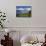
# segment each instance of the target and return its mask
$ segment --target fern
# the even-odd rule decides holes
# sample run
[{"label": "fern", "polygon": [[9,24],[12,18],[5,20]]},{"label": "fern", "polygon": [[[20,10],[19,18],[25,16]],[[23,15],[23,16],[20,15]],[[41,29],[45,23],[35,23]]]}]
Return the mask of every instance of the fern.
[{"label": "fern", "polygon": [[0,27],[3,28],[4,26],[3,22],[4,23],[6,19],[6,16],[4,12],[0,11]]}]

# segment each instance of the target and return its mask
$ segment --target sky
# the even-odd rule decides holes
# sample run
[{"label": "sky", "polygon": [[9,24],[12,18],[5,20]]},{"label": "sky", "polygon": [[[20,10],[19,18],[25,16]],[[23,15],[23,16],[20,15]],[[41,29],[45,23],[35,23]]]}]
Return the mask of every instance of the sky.
[{"label": "sky", "polygon": [[22,13],[26,13],[30,10],[32,10],[32,6],[16,6],[16,13],[18,14]]},{"label": "sky", "polygon": [[16,6],[16,8],[31,8],[31,6]]}]

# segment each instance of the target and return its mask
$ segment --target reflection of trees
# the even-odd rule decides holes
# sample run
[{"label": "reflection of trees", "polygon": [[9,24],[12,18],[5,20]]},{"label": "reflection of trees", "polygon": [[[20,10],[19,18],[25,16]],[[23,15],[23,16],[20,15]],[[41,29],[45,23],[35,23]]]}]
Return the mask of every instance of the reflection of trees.
[{"label": "reflection of trees", "polygon": [[31,9],[29,12],[29,18],[31,15]]},{"label": "reflection of trees", "polygon": [[16,17],[19,17],[19,14],[16,14]]}]

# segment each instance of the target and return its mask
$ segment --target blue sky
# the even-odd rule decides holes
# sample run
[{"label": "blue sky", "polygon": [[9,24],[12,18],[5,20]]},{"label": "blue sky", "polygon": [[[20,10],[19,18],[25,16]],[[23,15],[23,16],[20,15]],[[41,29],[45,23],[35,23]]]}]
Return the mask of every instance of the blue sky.
[{"label": "blue sky", "polygon": [[26,13],[30,10],[32,10],[32,6],[16,6],[16,14],[25,13]]},{"label": "blue sky", "polygon": [[33,6],[16,6],[16,8],[31,8]]}]

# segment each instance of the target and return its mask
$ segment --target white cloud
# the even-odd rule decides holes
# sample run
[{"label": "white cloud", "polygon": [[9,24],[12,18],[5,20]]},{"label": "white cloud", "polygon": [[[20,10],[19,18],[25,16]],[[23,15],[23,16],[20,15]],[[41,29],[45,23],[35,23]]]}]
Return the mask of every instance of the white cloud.
[{"label": "white cloud", "polygon": [[28,10],[28,11],[32,9],[30,8],[25,9]]},{"label": "white cloud", "polygon": [[29,10],[31,10],[31,8],[26,9]]},{"label": "white cloud", "polygon": [[19,8],[16,10],[24,10],[24,8]]}]

